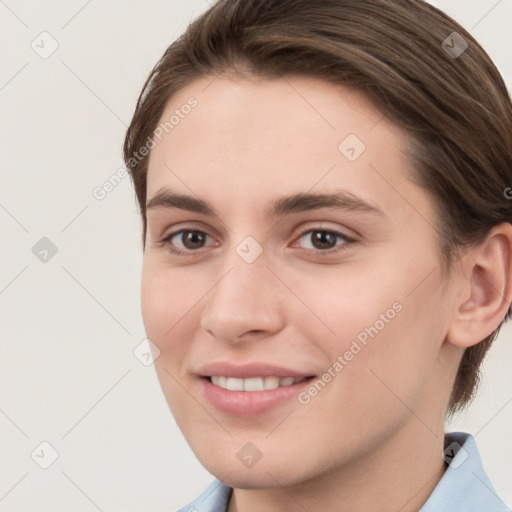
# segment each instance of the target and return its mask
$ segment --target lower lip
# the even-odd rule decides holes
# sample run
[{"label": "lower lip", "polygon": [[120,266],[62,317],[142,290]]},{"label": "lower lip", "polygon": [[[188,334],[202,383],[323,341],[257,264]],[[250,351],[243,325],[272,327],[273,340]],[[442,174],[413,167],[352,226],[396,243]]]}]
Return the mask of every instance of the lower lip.
[{"label": "lower lip", "polygon": [[284,403],[294,397],[296,397],[301,390],[310,384],[314,377],[311,377],[293,385],[280,387],[272,390],[255,391],[251,392],[245,391],[231,391],[212,384],[207,378],[200,378],[203,391],[207,399],[220,411],[228,415],[244,417],[262,414]]}]

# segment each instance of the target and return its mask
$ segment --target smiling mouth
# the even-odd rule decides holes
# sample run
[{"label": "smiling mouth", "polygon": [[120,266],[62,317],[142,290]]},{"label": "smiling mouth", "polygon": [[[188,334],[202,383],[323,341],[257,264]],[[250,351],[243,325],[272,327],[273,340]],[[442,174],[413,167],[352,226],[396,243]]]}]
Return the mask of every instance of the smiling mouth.
[{"label": "smiling mouth", "polygon": [[259,377],[241,378],[221,376],[211,376],[206,377],[213,385],[230,391],[245,391],[252,392],[270,390],[276,389],[282,387],[288,387],[306,380],[313,378],[314,377],[300,377],[296,378],[292,377],[281,377],[271,376]]}]

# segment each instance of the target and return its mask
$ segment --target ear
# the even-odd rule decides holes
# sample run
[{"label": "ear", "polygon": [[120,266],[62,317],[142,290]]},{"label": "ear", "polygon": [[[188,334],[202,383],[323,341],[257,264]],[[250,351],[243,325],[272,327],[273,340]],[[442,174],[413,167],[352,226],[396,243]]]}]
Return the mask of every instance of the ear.
[{"label": "ear", "polygon": [[475,345],[484,339],[496,329],[507,313],[512,297],[512,225],[508,223],[502,223],[491,230],[485,240],[477,246],[468,250],[461,259],[462,272],[461,279],[456,281],[460,288],[454,307],[454,311],[446,339],[451,344],[465,348]]}]

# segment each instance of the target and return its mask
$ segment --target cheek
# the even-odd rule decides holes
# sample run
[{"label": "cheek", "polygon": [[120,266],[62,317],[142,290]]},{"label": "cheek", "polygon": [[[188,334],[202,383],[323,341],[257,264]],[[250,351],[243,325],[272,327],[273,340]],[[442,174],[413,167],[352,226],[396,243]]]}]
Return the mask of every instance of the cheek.
[{"label": "cheek", "polygon": [[[339,279],[332,279],[331,286],[309,286],[308,296],[324,324],[332,331],[325,336],[315,335],[312,324],[302,320],[307,339],[315,340],[327,357],[330,373],[336,375],[332,379],[337,401],[355,404],[365,404],[370,410],[374,405],[378,411],[383,401],[400,403],[395,394],[401,397],[406,403],[415,402],[433,369],[443,340],[444,319],[443,310],[444,299],[442,295],[438,271],[424,279],[436,265],[435,261],[412,265],[410,260],[399,262],[396,258],[392,261],[382,261],[367,272],[346,273]],[[328,332],[318,322],[313,322],[317,328],[322,327],[322,333]]]},{"label": "cheek", "polygon": [[148,337],[152,336],[161,343],[173,337],[173,333],[179,328],[180,319],[185,318],[201,297],[201,290],[194,288],[193,280],[154,263],[149,258],[143,264],[141,287],[141,308],[144,323]]},{"label": "cheek", "polygon": [[[364,271],[355,268],[344,270],[338,276],[334,274],[328,275],[324,284],[320,281],[311,282],[303,293],[318,312],[318,316],[330,330],[330,335],[323,338],[322,343],[327,353],[336,356],[350,349],[353,341],[358,341],[362,347],[368,346],[371,340],[379,338],[384,333],[389,330],[389,326],[398,321],[403,309],[400,287],[396,276],[389,271],[375,265],[369,270]],[[318,336],[309,338],[318,340]]]},{"label": "cheek", "polygon": [[145,262],[143,266],[141,288],[141,308],[146,335],[160,350],[159,357],[154,360],[154,367],[162,390],[169,407],[179,425],[192,414],[190,397],[183,389],[188,387],[187,377],[184,373],[184,365],[190,344],[191,331],[185,331],[192,321],[197,322],[198,318],[194,314],[193,305],[198,299],[194,300],[195,294],[190,288],[190,284],[181,281],[172,273],[156,266],[151,266]]},{"label": "cheek", "polygon": [[186,356],[189,338],[191,333],[185,331],[186,326],[190,326],[191,320],[194,316],[194,306],[201,297],[198,289],[197,298],[189,283],[182,282],[172,273],[149,265],[145,263],[143,269],[141,287],[141,307],[144,326],[147,337],[159,347],[160,355],[155,362],[155,367],[164,389],[171,385],[172,378],[166,375],[167,371],[178,378],[182,378],[181,373],[182,364]]},{"label": "cheek", "polygon": [[145,270],[142,275],[141,292],[141,307],[143,320],[147,336],[158,345],[162,350],[161,343],[165,331],[172,326],[173,309],[171,303],[172,291],[163,286],[160,280],[150,273],[149,271]]}]

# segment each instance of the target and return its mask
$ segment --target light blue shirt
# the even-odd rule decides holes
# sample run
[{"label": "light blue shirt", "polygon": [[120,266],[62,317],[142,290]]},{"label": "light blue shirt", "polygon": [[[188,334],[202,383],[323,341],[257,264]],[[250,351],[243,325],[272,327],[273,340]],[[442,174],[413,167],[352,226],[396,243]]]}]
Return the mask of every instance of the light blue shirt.
[{"label": "light blue shirt", "polygon": [[[449,465],[441,479],[428,499],[419,512],[512,512],[498,496],[484,470],[474,437],[469,434],[461,432],[445,434],[445,449],[442,456]],[[192,502],[177,512],[227,512],[229,502],[233,489],[216,479]]]}]

